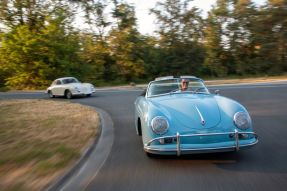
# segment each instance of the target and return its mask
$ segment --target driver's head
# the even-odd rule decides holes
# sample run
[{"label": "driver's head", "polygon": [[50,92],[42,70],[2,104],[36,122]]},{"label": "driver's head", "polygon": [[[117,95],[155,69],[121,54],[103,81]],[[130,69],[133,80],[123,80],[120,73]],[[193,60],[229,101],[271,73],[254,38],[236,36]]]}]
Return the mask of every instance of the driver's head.
[{"label": "driver's head", "polygon": [[181,82],[181,90],[184,91],[188,89],[188,85],[189,81],[186,79],[182,79]]}]

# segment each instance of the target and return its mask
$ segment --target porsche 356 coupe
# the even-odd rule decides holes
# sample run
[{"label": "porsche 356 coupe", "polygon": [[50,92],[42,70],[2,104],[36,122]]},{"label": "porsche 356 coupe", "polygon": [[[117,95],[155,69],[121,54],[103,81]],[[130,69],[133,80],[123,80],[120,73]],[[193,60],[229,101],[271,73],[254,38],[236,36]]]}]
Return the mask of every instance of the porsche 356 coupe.
[{"label": "porsche 356 coupe", "polygon": [[[216,94],[211,94],[204,84],[203,80],[193,76],[185,76],[177,77],[170,76],[166,77],[161,77],[149,83],[145,92],[135,100],[135,125],[137,133],[142,136],[143,145],[144,149],[147,154],[174,155],[201,153],[218,152],[235,151],[252,146],[258,143],[258,139],[256,134],[253,130],[251,119],[247,110],[239,103],[231,99]],[[188,88],[183,90],[183,81],[188,83]]]},{"label": "porsche 356 coupe", "polygon": [[95,88],[92,84],[88,83],[81,83],[80,81],[73,77],[62,77],[64,78],[59,78],[53,81],[51,85],[47,89],[47,91],[46,91],[50,98],[52,98],[56,96],[63,96],[67,98],[67,99],[71,99],[72,97],[79,96],[91,96],[94,92],[95,94]]}]

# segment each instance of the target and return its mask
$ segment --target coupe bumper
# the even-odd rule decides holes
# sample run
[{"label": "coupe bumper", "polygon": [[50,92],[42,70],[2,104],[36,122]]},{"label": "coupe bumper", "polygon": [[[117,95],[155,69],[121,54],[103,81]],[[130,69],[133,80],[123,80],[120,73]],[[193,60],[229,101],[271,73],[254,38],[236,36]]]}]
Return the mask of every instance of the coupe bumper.
[{"label": "coupe bumper", "polygon": [[[156,138],[151,140],[146,144],[144,146],[144,150],[149,153],[166,155],[170,155],[175,154],[179,156],[182,154],[208,153],[217,152],[239,151],[242,148],[247,148],[252,146],[258,143],[258,139],[257,135],[253,132],[238,132],[236,129],[234,132],[218,133],[194,134],[187,134],[181,135],[178,133],[173,136],[165,136]],[[181,138],[196,137],[217,136],[221,136],[225,136],[227,135],[233,138],[229,141],[212,143],[198,144],[186,144],[182,143]],[[170,139],[176,142],[173,144],[154,144],[159,142],[165,139]],[[242,139],[242,137],[247,135],[254,136],[249,139]]]},{"label": "coupe bumper", "polygon": [[83,91],[77,90],[79,91],[74,90],[73,92],[72,90],[72,95],[75,96],[84,96],[89,94],[93,94],[96,92],[94,91]]}]

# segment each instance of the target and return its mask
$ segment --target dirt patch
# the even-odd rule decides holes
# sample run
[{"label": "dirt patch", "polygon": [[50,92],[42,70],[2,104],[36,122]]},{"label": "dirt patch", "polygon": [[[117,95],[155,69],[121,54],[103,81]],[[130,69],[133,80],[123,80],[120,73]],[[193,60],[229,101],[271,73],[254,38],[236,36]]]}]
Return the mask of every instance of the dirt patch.
[{"label": "dirt patch", "polygon": [[0,190],[41,190],[73,164],[81,155],[81,154],[98,134],[99,121],[99,117],[94,109],[77,104],[66,102],[39,100],[0,100],[0,158]]}]

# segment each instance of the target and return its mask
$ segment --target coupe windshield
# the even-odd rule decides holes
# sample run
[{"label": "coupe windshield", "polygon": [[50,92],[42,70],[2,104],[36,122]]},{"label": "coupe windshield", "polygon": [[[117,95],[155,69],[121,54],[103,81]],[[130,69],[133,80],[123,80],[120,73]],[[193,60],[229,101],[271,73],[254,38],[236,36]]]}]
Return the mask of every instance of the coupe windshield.
[{"label": "coupe windshield", "polygon": [[[208,89],[205,86],[202,80],[194,78],[188,78],[183,79],[179,78],[175,78],[173,79],[163,80],[151,82],[148,89],[147,96],[148,97],[154,96],[167,94],[170,93],[209,93]],[[188,84],[186,89],[183,90],[182,87],[182,82],[184,79],[184,82]]]}]

